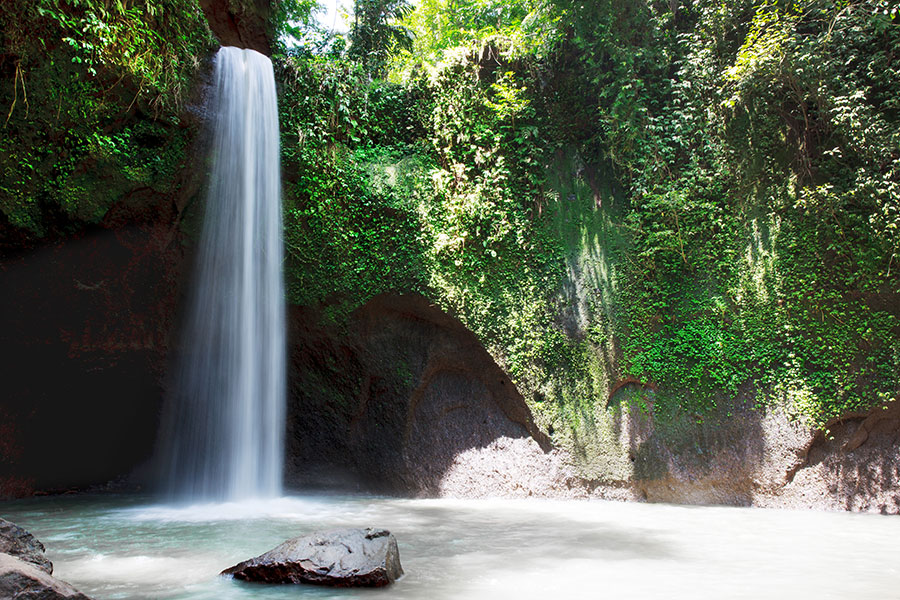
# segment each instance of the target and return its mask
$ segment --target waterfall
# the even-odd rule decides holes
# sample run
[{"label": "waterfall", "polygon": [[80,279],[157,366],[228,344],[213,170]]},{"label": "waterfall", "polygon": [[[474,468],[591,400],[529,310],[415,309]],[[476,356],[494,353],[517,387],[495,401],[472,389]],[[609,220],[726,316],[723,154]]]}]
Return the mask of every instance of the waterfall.
[{"label": "waterfall", "polygon": [[174,377],[164,435],[168,440],[168,479],[172,493],[183,500],[234,500],[253,497],[271,497],[281,494],[282,480],[285,397],[285,310],[282,271],[282,229],[278,113],[272,61],[255,51],[223,46],[216,55],[214,87],[211,108],[214,125],[212,167],[191,303],[182,338],[182,351]]}]

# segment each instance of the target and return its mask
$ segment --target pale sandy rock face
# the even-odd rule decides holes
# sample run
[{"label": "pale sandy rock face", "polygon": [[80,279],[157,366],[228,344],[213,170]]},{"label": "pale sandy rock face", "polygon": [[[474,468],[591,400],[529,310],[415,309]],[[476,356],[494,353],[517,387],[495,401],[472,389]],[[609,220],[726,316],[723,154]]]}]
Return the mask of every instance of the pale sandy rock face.
[{"label": "pale sandy rock face", "polygon": [[828,424],[826,433],[817,434],[804,449],[802,460],[781,489],[767,497],[760,498],[759,505],[798,508],[816,508],[828,510],[842,510],[888,514],[900,514],[900,402],[895,401],[885,407],[845,417]]},{"label": "pale sandy rock face", "polygon": [[590,485],[578,476],[567,462],[564,454],[556,450],[545,453],[533,439],[522,437],[499,437],[483,447],[468,449],[456,455],[451,465],[444,473],[439,483],[438,494],[443,497],[468,498],[510,497],[515,498],[588,498],[590,493]]},{"label": "pale sandy rock face", "polygon": [[[554,498],[596,498],[692,504],[712,504],[824,510],[840,510],[900,514],[900,405],[895,404],[829,424],[829,434],[819,433],[790,418],[781,410],[771,410],[752,417],[753,427],[739,421],[733,424],[735,444],[700,450],[706,454],[701,462],[694,456],[686,456],[656,441],[655,449],[661,456],[658,475],[592,480],[579,475],[573,457],[559,448],[547,452],[527,436],[503,435],[455,452],[448,464],[442,467],[438,483],[427,489],[429,495],[460,498],[525,497]],[[442,428],[430,438],[433,444],[452,448],[453,433]],[[427,435],[426,423],[441,424],[438,410],[432,415],[417,422],[423,445]],[[639,425],[643,443],[653,441],[652,419]],[[428,465],[415,463],[416,454],[410,454],[410,470],[428,472]],[[753,431],[759,437],[751,439],[745,432]],[[478,436],[477,427],[469,436]]]}]

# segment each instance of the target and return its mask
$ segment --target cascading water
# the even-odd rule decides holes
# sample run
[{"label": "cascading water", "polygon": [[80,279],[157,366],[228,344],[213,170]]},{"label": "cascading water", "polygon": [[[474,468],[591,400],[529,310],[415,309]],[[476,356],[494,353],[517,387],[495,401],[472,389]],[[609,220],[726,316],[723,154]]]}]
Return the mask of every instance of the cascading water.
[{"label": "cascading water", "polygon": [[223,46],[216,56],[212,111],[214,124],[213,163],[202,235],[199,246],[195,288],[183,338],[183,352],[175,376],[165,436],[170,436],[168,478],[173,495],[186,500],[232,500],[280,495],[282,484],[285,391],[285,311],[282,272],[282,234],[279,138],[276,91],[271,60],[255,51]]}]

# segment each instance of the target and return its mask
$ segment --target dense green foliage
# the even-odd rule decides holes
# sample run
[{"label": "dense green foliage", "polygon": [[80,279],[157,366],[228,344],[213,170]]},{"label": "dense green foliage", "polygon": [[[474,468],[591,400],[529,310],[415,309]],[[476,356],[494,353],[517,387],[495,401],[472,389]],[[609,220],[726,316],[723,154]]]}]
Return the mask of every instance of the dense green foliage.
[{"label": "dense green foliage", "polygon": [[411,6],[407,0],[354,0],[354,21],[350,36],[350,56],[372,75],[384,77],[391,54],[400,49],[409,50],[412,46],[412,38],[410,32],[398,21],[410,12]]},{"label": "dense green foliage", "polygon": [[407,16],[402,23],[413,33],[413,45],[407,51],[398,53],[395,70],[406,71],[422,63],[435,65],[443,59],[445,52],[468,45],[481,45],[496,40],[505,46],[509,55],[539,54],[554,47],[565,30],[559,24],[560,12],[554,4],[545,0],[517,0],[504,2],[496,0],[422,0],[416,3],[416,10]]},{"label": "dense green foliage", "polygon": [[[289,298],[298,304],[315,305],[334,295],[348,297],[358,306],[361,300],[392,289],[417,289],[421,279],[417,225],[406,213],[408,198],[381,195],[369,182],[365,165],[378,159],[391,160],[387,150],[383,156],[362,142],[373,138],[388,142],[417,127],[406,92],[388,84],[369,86],[366,71],[347,61],[314,60],[286,61],[279,65],[279,77],[283,83],[280,99],[283,130],[283,159],[285,167],[285,232],[289,279]],[[408,174],[402,171],[394,176],[403,180]],[[412,191],[421,186],[410,183]]]},{"label": "dense green foliage", "polygon": [[601,115],[611,115],[599,133],[632,191],[633,211],[626,217],[635,248],[624,274],[630,284],[620,300],[625,368],[637,377],[657,381],[688,409],[707,406],[749,385],[802,414],[824,419],[885,400],[897,392],[897,271],[891,268],[899,250],[896,217],[900,208],[897,93],[895,49],[900,41],[900,27],[875,3],[800,2],[787,5],[747,2],[707,6],[673,15],[646,8],[644,15],[616,15],[652,24],[636,45],[658,52],[626,52],[636,58],[619,73],[601,65],[621,47],[621,35],[602,36],[623,27],[604,26],[602,14],[592,13],[580,19],[601,30],[584,38],[594,40]]},{"label": "dense green foliage", "polygon": [[723,407],[774,403],[816,422],[884,401],[898,393],[900,293],[898,220],[900,216],[900,88],[896,76],[900,35],[895,9],[882,2],[698,2],[682,7],[672,3],[435,1],[422,2],[403,22],[416,35],[412,50],[395,53],[394,82],[368,82],[352,61],[290,60],[283,111],[288,178],[293,174],[288,230],[296,302],[315,302],[337,294],[346,310],[381,291],[420,291],[439,301],[475,331],[516,380],[544,424],[588,429],[618,380],[637,380],[653,387],[657,418],[702,417]]},{"label": "dense green foliage", "polygon": [[111,206],[134,189],[149,188],[164,192],[174,184],[174,172],[183,159],[188,137],[177,125],[186,94],[212,41],[200,10],[192,0],[175,0],[136,2],[72,0],[34,0],[30,2],[5,2],[0,9],[0,69],[5,77],[0,102],[5,107],[3,133],[0,143],[0,213],[11,226],[23,230],[30,239],[77,229],[84,224],[100,222]]}]

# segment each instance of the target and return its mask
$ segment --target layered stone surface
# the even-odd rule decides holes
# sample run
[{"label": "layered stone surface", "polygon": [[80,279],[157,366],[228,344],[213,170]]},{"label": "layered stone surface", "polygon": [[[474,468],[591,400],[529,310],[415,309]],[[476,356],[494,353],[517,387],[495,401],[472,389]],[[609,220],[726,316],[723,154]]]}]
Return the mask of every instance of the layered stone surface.
[{"label": "layered stone surface", "polygon": [[263,583],[294,584],[302,583],[340,587],[382,587],[390,584],[403,575],[396,538],[387,530],[367,528],[363,529],[348,529],[313,534],[290,539],[270,551],[225,570],[221,575],[231,575],[236,579]]}]

